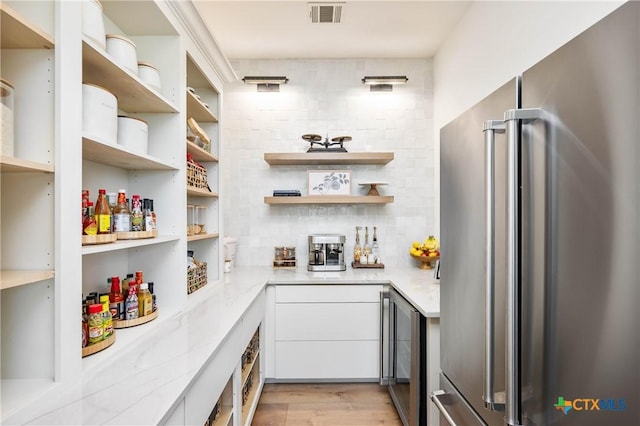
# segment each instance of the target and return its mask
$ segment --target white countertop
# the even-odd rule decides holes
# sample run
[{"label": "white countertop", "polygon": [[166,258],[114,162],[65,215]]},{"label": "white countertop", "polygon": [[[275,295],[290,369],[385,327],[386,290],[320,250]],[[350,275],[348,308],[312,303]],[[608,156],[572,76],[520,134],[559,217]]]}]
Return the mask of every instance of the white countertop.
[{"label": "white countertop", "polygon": [[[101,362],[89,373],[83,372],[81,380],[75,384],[58,384],[34,404],[3,420],[3,424],[37,424],[41,425],[64,424],[158,424],[169,415],[196,378],[200,370],[215,353],[246,310],[267,284],[391,284],[426,317],[439,317],[439,284],[433,277],[433,272],[417,269],[348,269],[344,272],[307,272],[305,268],[294,270],[274,270],[269,267],[241,267],[225,275],[221,281],[198,290],[198,298],[178,314],[160,321],[141,339],[131,342],[128,346],[101,358]],[[128,332],[119,329],[118,334]]]}]

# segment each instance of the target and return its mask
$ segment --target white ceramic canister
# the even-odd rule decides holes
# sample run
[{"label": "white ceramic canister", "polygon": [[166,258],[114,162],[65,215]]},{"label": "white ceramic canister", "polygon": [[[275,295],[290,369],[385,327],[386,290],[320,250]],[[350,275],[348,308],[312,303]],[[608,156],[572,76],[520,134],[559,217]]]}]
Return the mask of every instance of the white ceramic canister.
[{"label": "white ceramic canister", "polygon": [[88,38],[103,50],[106,48],[106,39],[104,22],[103,17],[103,11],[102,6],[98,0],[83,0],[82,5],[82,31],[87,38]]},{"label": "white ceramic canister", "polygon": [[96,141],[109,144],[116,144],[118,134],[117,129],[118,125],[117,106],[117,100],[115,96],[102,87],[90,84],[83,84],[83,119],[82,124],[83,136]]},{"label": "white ceramic canister", "polygon": [[0,78],[0,135],[1,155],[14,156],[14,88],[8,81],[7,81]]},{"label": "white ceramic canister", "polygon": [[146,121],[134,117],[124,116],[118,116],[117,140],[118,144],[129,149],[134,152],[143,154],[147,154],[148,144],[148,125]]},{"label": "white ceramic canister", "polygon": [[133,74],[138,75],[138,63],[137,59],[136,46],[134,42],[123,36],[112,34],[106,34],[106,52],[113,58],[115,63],[124,68],[132,72]]},{"label": "white ceramic canister", "polygon": [[138,62],[138,75],[141,80],[149,86],[156,90],[156,91],[161,92],[161,83],[160,74],[157,68],[150,64],[145,62]]}]

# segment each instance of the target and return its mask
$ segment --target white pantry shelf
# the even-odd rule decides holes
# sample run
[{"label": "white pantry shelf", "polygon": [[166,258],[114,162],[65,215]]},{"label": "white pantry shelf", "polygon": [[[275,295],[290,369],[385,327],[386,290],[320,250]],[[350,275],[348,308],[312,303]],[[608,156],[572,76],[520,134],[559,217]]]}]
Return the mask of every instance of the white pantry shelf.
[{"label": "white pantry shelf", "polygon": [[134,240],[119,240],[112,243],[104,244],[82,246],[82,255],[87,255],[108,252],[152,245],[165,243],[179,240],[181,238],[176,235],[161,235],[154,238]]},{"label": "white pantry shelf", "polygon": [[0,289],[4,290],[10,288],[42,281],[55,278],[55,273],[53,270],[0,270]]}]

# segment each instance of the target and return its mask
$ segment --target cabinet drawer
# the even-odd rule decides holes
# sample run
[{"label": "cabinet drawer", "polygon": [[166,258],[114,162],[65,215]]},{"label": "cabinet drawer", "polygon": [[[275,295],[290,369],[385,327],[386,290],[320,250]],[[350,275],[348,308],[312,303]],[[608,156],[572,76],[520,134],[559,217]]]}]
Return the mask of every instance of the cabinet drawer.
[{"label": "cabinet drawer", "polygon": [[379,340],[379,303],[288,303],[286,304],[276,304],[276,331],[275,335],[276,341],[343,340]]},{"label": "cabinet drawer", "polygon": [[379,294],[383,287],[382,285],[354,285],[343,284],[339,285],[280,285],[276,287],[276,303],[316,302],[379,302]]},{"label": "cabinet drawer", "polygon": [[379,341],[375,341],[342,341],[338,342],[326,341],[284,342],[276,342],[276,379],[377,379],[379,362]]}]

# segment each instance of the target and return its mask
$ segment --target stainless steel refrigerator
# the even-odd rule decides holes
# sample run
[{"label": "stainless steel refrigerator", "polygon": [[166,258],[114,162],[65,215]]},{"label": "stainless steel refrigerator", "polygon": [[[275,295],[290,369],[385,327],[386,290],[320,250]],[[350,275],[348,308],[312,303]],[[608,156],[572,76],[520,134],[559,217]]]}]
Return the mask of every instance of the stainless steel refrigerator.
[{"label": "stainless steel refrigerator", "polygon": [[640,2],[628,2],[441,129],[441,388],[430,397],[441,411],[441,424],[474,425],[640,425]]}]

